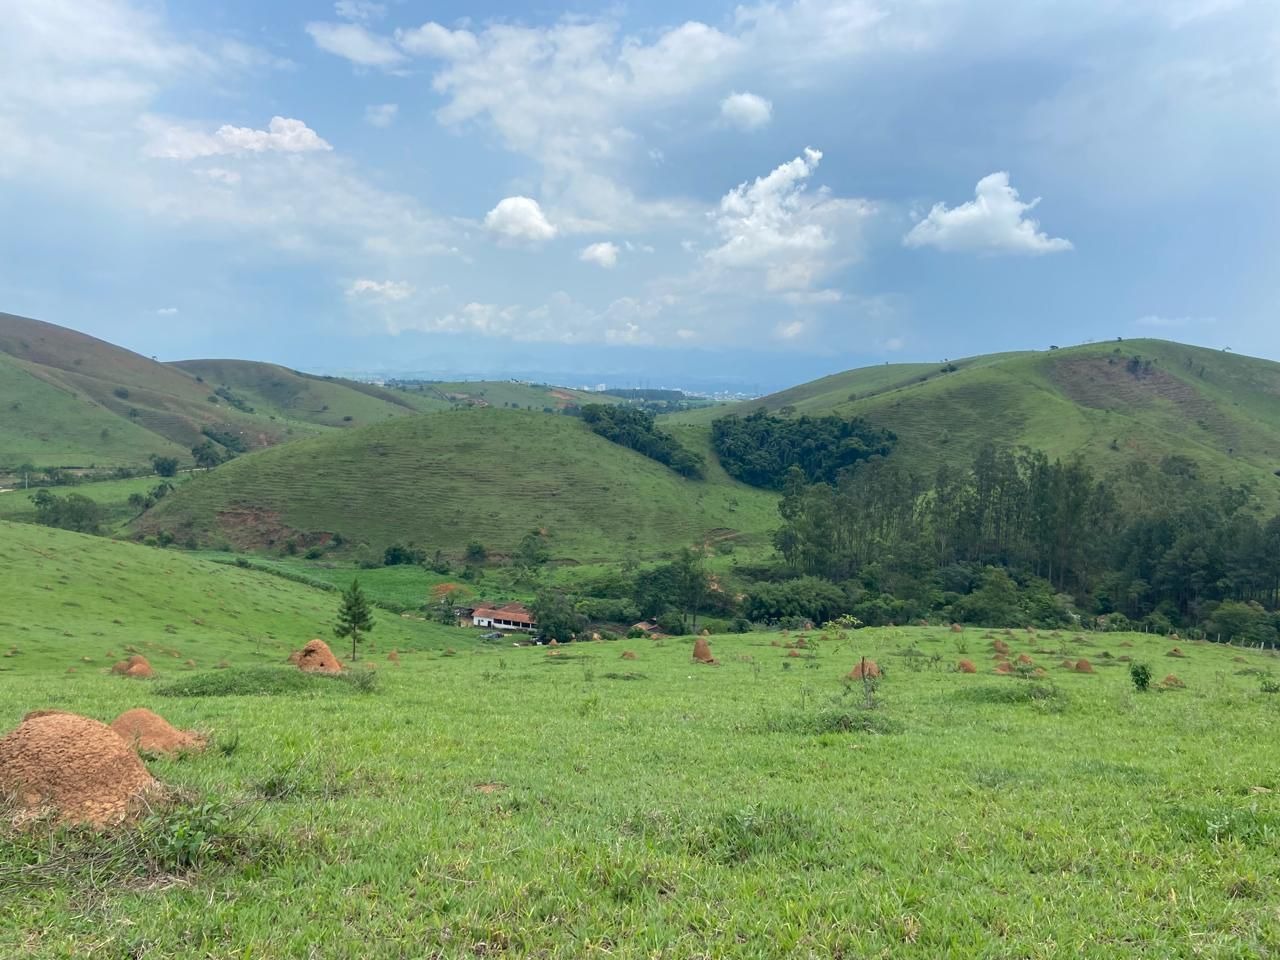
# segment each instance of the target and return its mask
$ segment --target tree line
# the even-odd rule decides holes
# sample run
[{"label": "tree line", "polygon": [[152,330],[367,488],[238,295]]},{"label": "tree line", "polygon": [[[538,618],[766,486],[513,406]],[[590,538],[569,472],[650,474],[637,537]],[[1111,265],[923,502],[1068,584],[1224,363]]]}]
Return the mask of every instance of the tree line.
[{"label": "tree line", "polygon": [[587,404],[580,408],[579,415],[592,431],[613,442],[626,447],[667,466],[682,476],[694,479],[702,479],[705,464],[702,458],[683,447],[675,437],[657,427],[654,414],[645,410],[625,405]]},{"label": "tree line", "polygon": [[[1259,639],[1274,638],[1280,595],[1280,516],[1261,517],[1250,487],[1204,478],[1190,458],[1172,455],[1155,466],[1137,462],[1118,477],[1105,481],[1084,460],[1050,461],[1042,452],[1000,450],[988,445],[966,466],[943,465],[927,480],[888,458],[862,460],[830,482],[811,483],[798,467],[788,471],[774,541],[788,574],[849,586],[865,607],[869,599],[900,617],[926,616],[944,609],[960,618],[992,619],[991,601],[999,618],[1062,616],[1069,601],[1076,611],[1118,622],[1143,621],[1166,628],[1208,624],[1225,604],[1242,605],[1253,612]],[[1034,603],[1007,603],[1011,591],[1039,597]]]}]

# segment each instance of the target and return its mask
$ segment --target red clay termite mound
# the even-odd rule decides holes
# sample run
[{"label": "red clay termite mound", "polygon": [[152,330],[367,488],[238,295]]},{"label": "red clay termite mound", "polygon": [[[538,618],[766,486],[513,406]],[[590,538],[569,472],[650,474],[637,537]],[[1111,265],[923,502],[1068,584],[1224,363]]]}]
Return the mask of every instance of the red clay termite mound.
[{"label": "red clay termite mound", "polygon": [[323,639],[311,639],[299,652],[296,664],[300,670],[307,672],[331,674],[336,674],[342,671],[341,665]]},{"label": "red clay termite mound", "polygon": [[1002,661],[996,665],[995,670],[997,674],[1005,675],[1013,673],[1013,665],[1007,661]]},{"label": "red clay termite mound", "polygon": [[624,660],[636,660],[637,658],[635,653],[631,650],[627,650],[622,652],[620,658]]},{"label": "red clay termite mound", "polygon": [[963,632],[963,627],[958,623],[952,623],[950,627],[950,632],[955,633],[959,633]]},{"label": "red clay termite mound", "polygon": [[708,641],[705,636],[699,636],[695,642],[693,650],[692,658],[695,662],[707,664],[716,664],[717,662],[712,655]]},{"label": "red clay termite mound", "polygon": [[198,752],[204,748],[206,741],[200,734],[176,729],[160,716],[147,709],[137,708],[123,713],[112,722],[111,729],[141,752],[170,756],[185,752]]},{"label": "red clay termite mound", "polygon": [[789,658],[797,658],[802,656],[799,650],[794,648],[790,649],[786,655]]},{"label": "red clay termite mound", "polygon": [[992,642],[992,649],[998,654],[1008,655],[1011,651],[1011,649],[1007,642],[998,638]]},{"label": "red clay termite mound", "polygon": [[968,674],[973,674],[977,672],[976,666],[971,660],[963,659],[957,663],[957,672]]},{"label": "red clay termite mound", "polygon": [[1033,665],[1033,660],[1027,653],[1022,653],[1017,658],[1017,663],[1021,665]]},{"label": "red clay termite mound", "polygon": [[145,657],[135,654],[124,660],[118,662],[112,666],[111,670],[113,674],[136,678],[150,678],[154,676],[153,669]]},{"label": "red clay termite mound", "polygon": [[1169,674],[1161,681],[1161,686],[1165,689],[1180,689],[1185,688],[1185,683],[1175,675]]},{"label": "red clay termite mound", "polygon": [[393,649],[388,655],[387,660],[397,665],[401,664],[400,657],[397,651]]},{"label": "red clay termite mound", "polygon": [[851,680],[860,680],[866,678],[877,678],[881,676],[881,671],[876,662],[870,658],[862,657],[847,676]]},{"label": "red clay termite mound", "polygon": [[1060,666],[1067,669],[1074,669],[1075,665],[1075,662],[1069,659],[1065,659],[1061,662]]},{"label": "red clay termite mound", "polygon": [[1173,647],[1166,655],[1170,657],[1179,658],[1183,658],[1187,655],[1178,647]]},{"label": "red clay termite mound", "polygon": [[105,826],[120,823],[140,808],[143,797],[158,785],[123,739],[111,728],[95,720],[72,714],[53,712],[27,719],[0,741],[0,794],[13,798],[19,819],[29,819],[50,811],[60,823]]},{"label": "red clay termite mound", "polygon": [[1094,672],[1092,664],[1086,659],[1081,658],[1074,665],[1074,671],[1081,673],[1092,673]]}]

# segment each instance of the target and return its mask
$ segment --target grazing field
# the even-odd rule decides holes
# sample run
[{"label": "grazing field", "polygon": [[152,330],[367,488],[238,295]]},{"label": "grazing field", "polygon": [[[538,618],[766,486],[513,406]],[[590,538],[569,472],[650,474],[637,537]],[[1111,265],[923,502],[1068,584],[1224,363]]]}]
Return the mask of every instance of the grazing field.
[{"label": "grazing field", "polygon": [[[11,728],[28,709],[64,708],[105,720],[139,705],[213,738],[202,755],[147,762],[154,775],[185,792],[177,809],[146,822],[146,850],[161,849],[154,863],[95,859],[95,850],[129,851],[127,827],[101,837],[38,829],[0,834],[0,954],[7,957],[408,958],[425,957],[1263,956],[1280,950],[1280,771],[1270,739],[1280,715],[1280,697],[1259,690],[1278,662],[1269,655],[1143,635],[994,634],[1048,669],[1044,680],[995,675],[988,636],[908,627],[808,635],[801,650],[794,634],[712,638],[718,666],[691,664],[688,641],[593,643],[550,649],[424,644],[397,665],[378,660],[376,689],[367,692],[274,667],[233,632],[217,648],[232,667],[179,680],[131,681],[86,668],[68,677],[63,664],[100,651],[92,630],[56,640],[57,648],[8,658],[0,689],[0,727]],[[1157,683],[1174,672],[1186,687],[1135,693],[1121,656],[1151,663]],[[292,591],[273,633],[281,642],[315,605]],[[877,690],[843,678],[866,655],[885,670]],[[204,839],[174,856],[168,838],[194,824]],[[21,649],[37,642],[8,622],[2,629]],[[978,665],[976,675],[954,672],[961,650]],[[226,583],[237,602],[253,580]],[[1073,668],[1082,656],[1096,665],[1091,675]],[[156,636],[143,614],[135,636]]]},{"label": "grazing field", "polygon": [[136,526],[144,534],[165,530],[184,542],[190,535],[206,545],[282,551],[290,540],[298,547],[330,543],[336,534],[350,546],[362,543],[377,557],[388,544],[413,542],[430,553],[438,549],[458,558],[473,539],[497,555],[509,554],[531,529],[545,529],[553,558],[580,561],[654,557],[706,538],[763,539],[776,523],[776,497],[731,481],[716,467],[705,481],[686,480],[660,464],[595,435],[576,418],[509,410],[461,410],[432,416],[413,417],[287,445],[235,460],[196,478],[145,515]]},{"label": "grazing field", "polygon": [[[127,523],[137,517],[137,510],[128,504],[129,495],[136,493],[145,496],[166,479],[156,476],[148,476],[116,480],[109,480],[46,488],[50,493],[60,497],[75,494],[86,497],[100,504],[103,509],[103,530],[108,533],[118,532]],[[36,490],[13,489],[0,494],[0,519],[18,522],[35,522],[36,511],[31,499]],[[166,481],[177,486],[187,481],[189,475],[183,474]]]}]

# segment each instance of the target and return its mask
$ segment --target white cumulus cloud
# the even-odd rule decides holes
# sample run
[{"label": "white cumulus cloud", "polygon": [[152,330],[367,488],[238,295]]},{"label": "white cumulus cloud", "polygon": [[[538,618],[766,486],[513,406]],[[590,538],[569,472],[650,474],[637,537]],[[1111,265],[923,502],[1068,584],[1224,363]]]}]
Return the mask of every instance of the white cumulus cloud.
[{"label": "white cumulus cloud", "polygon": [[335,13],[339,16],[351,21],[368,22],[380,19],[386,14],[386,5],[367,0],[337,0],[334,5]]},{"label": "white cumulus cloud", "polygon": [[168,307],[159,308],[154,312],[160,316],[173,316],[179,314],[179,309],[176,307]]},{"label": "white cumulus cloud", "polygon": [[548,221],[537,201],[529,197],[514,196],[502,199],[485,217],[483,226],[502,240],[508,241],[537,243],[556,237],[557,228]]},{"label": "white cumulus cloud", "polygon": [[305,29],[319,48],[344,58],[360,66],[377,67],[391,67],[403,61],[405,57],[390,40],[371,32],[359,23],[341,23],[313,22],[306,25]]},{"label": "white cumulus cloud", "polygon": [[361,278],[354,281],[347,288],[346,293],[348,297],[357,298],[365,298],[387,302],[399,302],[408,299],[414,292],[414,287],[406,281],[381,281]]},{"label": "white cumulus cloud", "polygon": [[473,55],[480,49],[476,35],[466,30],[451,30],[434,22],[428,22],[417,28],[397,31],[396,39],[401,47],[410,54],[438,58],[444,60],[459,60]]},{"label": "white cumulus cloud", "polygon": [[383,128],[388,127],[396,120],[398,113],[398,105],[394,103],[367,105],[364,111],[364,118],[367,123],[375,127]]},{"label": "white cumulus cloud", "polygon": [[951,208],[942,203],[935,204],[927,216],[913,227],[902,242],[909,247],[931,246],[943,251],[1040,255],[1074,249],[1068,239],[1050,237],[1041,230],[1039,222],[1027,215],[1040,201],[1039,197],[1026,204],[1021,201],[1017,190],[1010,185],[1008,172],[995,172],[981,179],[975,188],[975,199]]},{"label": "white cumulus cloud", "polygon": [[332,150],[332,146],[301,120],[277,116],[272,118],[266,130],[224,125],[211,134],[185,126],[165,123],[154,118],[143,119],[142,126],[151,135],[145,151],[149,156],[167,159],[186,160],[212,156],[270,152],[301,153]]},{"label": "white cumulus cloud", "polygon": [[592,263],[607,269],[616,266],[620,250],[617,244],[607,241],[590,244],[580,252],[579,259],[585,262]]},{"label": "white cumulus cloud", "polygon": [[727,193],[712,216],[723,242],[704,256],[714,266],[762,272],[767,290],[778,293],[806,290],[833,266],[828,256],[839,240],[836,227],[855,223],[871,213],[871,205],[863,201],[833,197],[824,189],[809,194],[804,187],[822,159],[822,152],[806,147],[803,154],[749,183],[744,182]]},{"label": "white cumulus cloud", "polygon": [[720,104],[721,119],[726,123],[745,131],[754,131],[766,126],[772,118],[772,102],[751,92],[735,92],[726,97]]}]

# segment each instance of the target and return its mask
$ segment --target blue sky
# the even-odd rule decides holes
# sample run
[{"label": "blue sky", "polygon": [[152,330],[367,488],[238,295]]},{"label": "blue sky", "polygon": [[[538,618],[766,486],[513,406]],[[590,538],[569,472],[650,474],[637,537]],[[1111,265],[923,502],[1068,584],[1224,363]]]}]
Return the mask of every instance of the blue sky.
[{"label": "blue sky", "polygon": [[866,363],[948,357],[1125,336],[1161,336],[1280,359],[1280,6],[1270,0],[813,0],[682,4],[327,2],[154,3],[148,0],[0,0],[0,309],[61,323],[163,358],[234,355],[319,370],[562,375],[563,379],[664,384],[725,380],[761,390]]}]

